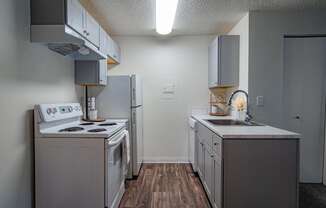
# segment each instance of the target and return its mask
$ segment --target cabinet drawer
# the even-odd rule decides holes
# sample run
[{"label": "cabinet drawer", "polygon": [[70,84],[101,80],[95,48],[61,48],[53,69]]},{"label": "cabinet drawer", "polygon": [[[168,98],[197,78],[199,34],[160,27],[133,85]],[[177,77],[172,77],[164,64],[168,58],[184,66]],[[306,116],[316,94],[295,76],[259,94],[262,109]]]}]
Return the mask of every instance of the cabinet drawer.
[{"label": "cabinet drawer", "polygon": [[213,134],[213,132],[208,129],[208,128],[203,125],[199,123],[198,124],[197,130],[198,134],[198,139],[206,144],[210,146],[212,146],[213,142],[212,140]]},{"label": "cabinet drawer", "polygon": [[221,139],[218,135],[214,134],[212,138],[212,148],[215,154],[217,154],[219,156],[223,155],[222,154],[222,137]]}]

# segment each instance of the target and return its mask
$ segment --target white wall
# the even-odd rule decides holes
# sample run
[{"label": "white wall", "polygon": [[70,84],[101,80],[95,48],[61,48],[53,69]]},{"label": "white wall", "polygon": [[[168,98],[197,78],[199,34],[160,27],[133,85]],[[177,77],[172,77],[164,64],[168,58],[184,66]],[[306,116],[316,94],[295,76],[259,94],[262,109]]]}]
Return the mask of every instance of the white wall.
[{"label": "white wall", "polygon": [[[208,106],[208,76],[207,72],[208,56],[208,46],[213,37],[205,36],[179,36],[165,39],[161,39],[157,37],[113,37],[119,43],[122,50],[122,61],[120,65],[109,71],[110,75],[125,74],[130,74],[134,73],[142,76],[144,83],[144,137],[145,161],[150,162],[181,162],[186,161],[187,155],[187,117],[188,109],[192,106]],[[164,85],[171,82],[176,82],[175,98],[168,100],[162,98],[161,92]]]},{"label": "white wall", "polygon": [[37,44],[33,44],[29,42],[29,1],[11,0],[1,0],[0,5],[0,110],[0,199],[0,208],[32,208],[32,146],[33,124],[32,109],[34,104],[43,103],[74,101],[76,98],[73,77],[73,62],[69,59],[63,57],[49,50],[44,46]]},{"label": "white wall", "polygon": [[256,100],[256,96],[264,96],[264,106],[260,107],[252,105],[254,115],[256,120],[275,126],[282,127],[283,81],[283,39],[284,35],[326,34],[326,15],[325,11],[286,12],[260,12],[250,12],[249,17],[249,29],[250,33],[249,38],[249,85],[250,99],[254,101]]},{"label": "white wall", "polygon": [[239,70],[239,88],[248,92],[248,88],[249,62],[249,13],[247,13],[232,29],[228,34],[231,35],[240,35],[240,56],[239,65],[240,63]]}]

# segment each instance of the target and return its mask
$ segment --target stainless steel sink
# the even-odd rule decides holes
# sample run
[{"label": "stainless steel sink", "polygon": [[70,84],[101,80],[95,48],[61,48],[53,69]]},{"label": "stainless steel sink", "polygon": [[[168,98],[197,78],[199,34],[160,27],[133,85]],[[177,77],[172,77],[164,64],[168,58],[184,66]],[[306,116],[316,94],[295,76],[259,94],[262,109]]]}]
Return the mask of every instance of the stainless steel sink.
[{"label": "stainless steel sink", "polygon": [[248,122],[235,120],[229,119],[208,119],[210,120],[205,120],[215,125],[230,126],[262,126],[262,125],[255,122]]}]

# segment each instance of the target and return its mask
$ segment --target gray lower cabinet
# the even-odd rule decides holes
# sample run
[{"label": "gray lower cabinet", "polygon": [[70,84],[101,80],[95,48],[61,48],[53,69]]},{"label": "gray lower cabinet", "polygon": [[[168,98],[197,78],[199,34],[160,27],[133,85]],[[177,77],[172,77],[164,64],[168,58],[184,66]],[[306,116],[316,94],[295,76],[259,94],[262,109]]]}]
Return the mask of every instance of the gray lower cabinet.
[{"label": "gray lower cabinet", "polygon": [[106,60],[102,60],[100,61],[75,61],[75,83],[79,85],[107,85],[107,64]]},{"label": "gray lower cabinet", "polygon": [[213,178],[214,171],[214,156],[212,152],[211,153],[211,148],[208,146],[206,146],[204,150],[205,150],[204,159],[204,169],[205,177],[204,184],[206,191],[207,195],[211,198],[215,197],[214,196],[214,176]]},{"label": "gray lower cabinet", "polygon": [[221,208],[222,206],[222,158],[216,154],[214,154],[213,165],[213,179],[214,191],[213,195],[214,201],[214,207],[217,208]]},{"label": "gray lower cabinet", "polygon": [[198,170],[197,168],[198,173],[201,178],[204,178],[204,160],[205,156],[204,143],[203,141],[199,139],[198,146],[199,144],[198,151]]},{"label": "gray lower cabinet", "polygon": [[283,138],[275,139],[254,138],[238,139],[223,139],[199,122],[196,126],[196,133],[199,140],[198,155],[198,173],[210,201],[214,208],[298,208],[299,146],[299,140]]}]

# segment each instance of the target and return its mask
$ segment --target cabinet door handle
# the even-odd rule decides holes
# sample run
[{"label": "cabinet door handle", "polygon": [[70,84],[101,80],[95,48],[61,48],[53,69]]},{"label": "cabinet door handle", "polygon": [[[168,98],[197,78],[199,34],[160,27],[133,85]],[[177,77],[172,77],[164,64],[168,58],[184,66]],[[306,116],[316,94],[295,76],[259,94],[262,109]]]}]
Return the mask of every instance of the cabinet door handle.
[{"label": "cabinet door handle", "polygon": [[216,142],[213,144],[216,146],[219,144]]}]

